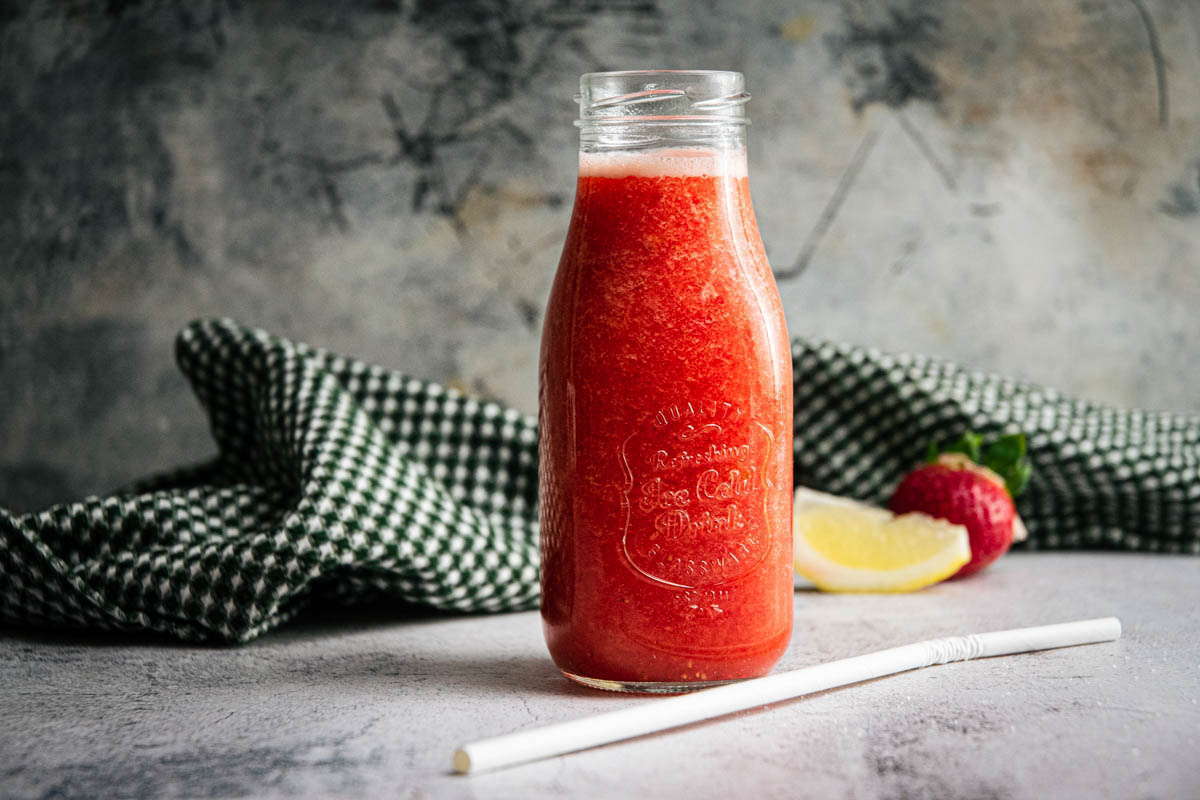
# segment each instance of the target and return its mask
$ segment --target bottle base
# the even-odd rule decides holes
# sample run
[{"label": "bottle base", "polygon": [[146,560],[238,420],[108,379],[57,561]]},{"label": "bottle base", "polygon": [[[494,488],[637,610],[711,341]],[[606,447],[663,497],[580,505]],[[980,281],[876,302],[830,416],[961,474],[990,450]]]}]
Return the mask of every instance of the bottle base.
[{"label": "bottle base", "polygon": [[676,682],[642,681],[619,681],[581,676],[560,669],[565,677],[574,682],[587,687],[606,691],[642,694],[680,694],[740,682],[740,679],[705,681],[680,681]]}]

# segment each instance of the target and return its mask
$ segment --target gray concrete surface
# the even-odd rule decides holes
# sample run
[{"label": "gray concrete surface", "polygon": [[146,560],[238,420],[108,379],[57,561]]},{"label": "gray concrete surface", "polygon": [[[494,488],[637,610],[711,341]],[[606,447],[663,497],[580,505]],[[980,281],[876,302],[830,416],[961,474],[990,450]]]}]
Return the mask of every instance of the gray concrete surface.
[{"label": "gray concrete surface", "polygon": [[181,0],[37,0],[0,7],[0,504],[26,509],[105,490],[148,472],[202,459],[211,448],[205,423],[172,362],[171,338],[194,315],[224,315],[533,410],[540,317],[571,209],[576,147],[572,98],[581,71],[658,66],[729,68],[745,71],[753,94],[750,162],[756,206],[793,333],[947,357],[1106,402],[1184,412],[1200,410],[1200,371],[1194,369],[1200,299],[1200,4],[1178,0],[684,0],[373,2]]},{"label": "gray concrete surface", "polygon": [[1200,559],[1092,554],[1013,554],[979,577],[897,597],[796,594],[796,635],[781,667],[795,667],[940,635],[1116,614],[1125,622],[1125,637],[1114,643],[937,667],[830,692],[711,723],[491,774],[464,777],[448,774],[451,750],[462,741],[654,700],[596,693],[573,686],[557,675],[545,655],[537,615],[413,619],[378,609],[299,622],[242,649],[204,649],[128,639],[6,632],[0,643],[0,797],[128,797],[657,798],[1081,798],[1184,798],[1200,796],[1195,758],[1200,730]]}]

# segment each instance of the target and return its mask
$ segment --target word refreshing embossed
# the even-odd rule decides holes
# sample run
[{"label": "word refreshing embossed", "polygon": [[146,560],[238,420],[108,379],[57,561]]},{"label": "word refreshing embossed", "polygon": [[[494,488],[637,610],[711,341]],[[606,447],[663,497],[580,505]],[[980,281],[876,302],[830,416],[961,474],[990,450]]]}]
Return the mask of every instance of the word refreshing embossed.
[{"label": "word refreshing embossed", "polygon": [[676,470],[686,466],[716,463],[728,461],[744,461],[749,458],[750,452],[749,445],[734,446],[711,444],[707,449],[691,451],[685,449],[673,453],[663,449],[656,452],[653,457],[653,469],[658,471],[669,470]]}]

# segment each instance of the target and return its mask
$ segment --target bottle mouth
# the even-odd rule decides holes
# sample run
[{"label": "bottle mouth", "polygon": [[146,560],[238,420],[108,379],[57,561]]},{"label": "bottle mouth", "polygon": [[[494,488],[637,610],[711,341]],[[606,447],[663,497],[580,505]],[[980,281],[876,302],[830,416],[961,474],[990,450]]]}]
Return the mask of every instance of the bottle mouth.
[{"label": "bottle mouth", "polygon": [[743,74],[732,71],[655,69],[589,73],[580,76],[580,93],[575,98],[580,107],[579,126],[639,124],[662,125],[694,124],[725,125],[744,125],[749,123],[744,108],[752,96],[745,91]]}]

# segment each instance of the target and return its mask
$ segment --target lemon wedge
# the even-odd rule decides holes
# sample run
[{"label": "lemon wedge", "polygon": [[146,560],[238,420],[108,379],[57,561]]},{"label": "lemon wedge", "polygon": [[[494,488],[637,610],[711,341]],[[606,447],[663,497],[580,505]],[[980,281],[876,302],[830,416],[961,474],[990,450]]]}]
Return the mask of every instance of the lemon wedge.
[{"label": "lemon wedge", "polygon": [[795,569],[823,591],[844,592],[905,592],[917,590],[953,575],[971,556],[967,528],[920,513],[909,513],[897,516],[886,510],[848,499],[800,487],[795,496],[794,517]]}]

